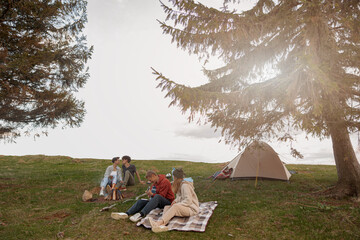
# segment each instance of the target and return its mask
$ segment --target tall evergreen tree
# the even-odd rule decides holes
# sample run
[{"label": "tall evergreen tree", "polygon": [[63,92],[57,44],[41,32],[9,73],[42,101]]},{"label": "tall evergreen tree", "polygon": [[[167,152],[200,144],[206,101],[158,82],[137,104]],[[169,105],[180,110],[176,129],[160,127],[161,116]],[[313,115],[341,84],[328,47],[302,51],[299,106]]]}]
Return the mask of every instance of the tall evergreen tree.
[{"label": "tall evergreen tree", "polygon": [[206,118],[214,128],[220,128],[227,143],[243,146],[256,139],[277,138],[284,141],[291,139],[293,130],[301,130],[320,139],[331,137],[338,178],[337,184],[327,192],[336,196],[360,195],[360,169],[348,133],[359,131],[360,125],[360,6],[359,0],[259,0],[253,8],[244,12],[228,11],[229,3],[236,4],[239,0],[225,0],[221,10],[205,6],[192,0],[170,0],[168,4],[161,3],[167,17],[165,21],[160,23],[164,33],[172,36],[172,41],[176,42],[178,47],[198,55],[206,61],[214,54],[223,60],[224,65],[216,69],[203,69],[210,82],[197,87],[187,87],[172,81],[159,72],[153,69],[159,81],[158,87],[167,92],[166,96],[172,99],[171,105],[179,105],[183,112],[189,112],[191,121],[197,113]]},{"label": "tall evergreen tree", "polygon": [[39,127],[54,127],[60,124],[64,126],[78,126],[83,120],[85,112],[84,103],[74,97],[73,93],[84,85],[89,76],[88,71],[84,66],[91,56],[93,50],[86,45],[86,37],[81,34],[87,19],[86,7],[88,3],[84,0],[0,0],[0,138],[13,138],[20,135],[21,130],[32,130]]}]

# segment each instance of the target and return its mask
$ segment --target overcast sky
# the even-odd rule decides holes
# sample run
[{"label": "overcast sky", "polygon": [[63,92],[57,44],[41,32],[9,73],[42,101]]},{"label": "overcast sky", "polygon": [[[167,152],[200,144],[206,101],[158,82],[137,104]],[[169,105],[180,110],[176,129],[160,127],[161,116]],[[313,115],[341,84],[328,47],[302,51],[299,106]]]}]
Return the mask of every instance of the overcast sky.
[{"label": "overcast sky", "polygon": [[[35,140],[31,137],[23,137],[16,140],[16,144],[0,143],[0,155],[26,155],[30,154],[63,155],[72,157],[110,159],[115,156],[129,155],[135,159],[161,159],[212,162],[227,162],[237,155],[238,150],[219,142],[220,136],[207,126],[199,126],[194,123],[188,123],[187,118],[175,107],[168,108],[169,99],[164,99],[165,94],[156,88],[157,84],[150,68],[153,67],[174,81],[191,86],[203,84],[206,80],[201,71],[202,65],[195,56],[190,56],[170,42],[170,36],[163,35],[156,19],[164,20],[165,16],[157,0],[88,0],[88,22],[86,30],[89,45],[94,45],[94,53],[89,63],[91,77],[85,87],[79,94],[79,98],[86,102],[87,115],[81,128],[49,130],[49,136],[39,138]],[[334,164],[331,142],[327,140],[321,142],[315,139],[306,140],[302,134],[295,146],[305,157],[301,161],[290,157],[288,144],[272,142],[269,143],[286,163],[295,163]],[[221,5],[222,0],[204,0],[200,2],[216,7]],[[244,0],[243,8],[249,8],[254,1]]]}]

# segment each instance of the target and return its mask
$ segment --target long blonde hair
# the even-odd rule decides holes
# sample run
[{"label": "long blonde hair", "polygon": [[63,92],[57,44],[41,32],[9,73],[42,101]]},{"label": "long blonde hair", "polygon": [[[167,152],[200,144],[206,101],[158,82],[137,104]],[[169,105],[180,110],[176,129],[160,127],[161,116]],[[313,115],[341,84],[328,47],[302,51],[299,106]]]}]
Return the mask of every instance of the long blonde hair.
[{"label": "long blonde hair", "polygon": [[180,194],[180,190],[181,184],[183,180],[183,178],[178,178],[174,177],[174,180],[172,186],[172,190],[174,194],[177,194],[178,190]]}]

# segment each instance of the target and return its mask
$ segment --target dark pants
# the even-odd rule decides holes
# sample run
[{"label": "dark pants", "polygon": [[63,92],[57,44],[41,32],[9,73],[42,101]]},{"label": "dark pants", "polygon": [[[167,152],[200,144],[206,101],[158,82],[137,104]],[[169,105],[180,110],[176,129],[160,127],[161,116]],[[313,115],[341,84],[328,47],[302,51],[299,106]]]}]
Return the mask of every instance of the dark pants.
[{"label": "dark pants", "polygon": [[137,202],[126,212],[128,215],[132,215],[139,212],[142,216],[146,216],[150,211],[156,208],[163,208],[167,205],[171,205],[171,203],[169,200],[158,194],[157,194],[150,200],[142,200],[144,199],[137,200]]},{"label": "dark pants", "polygon": [[131,186],[135,185],[135,181],[134,176],[130,173],[131,172],[127,170],[124,175],[124,185],[127,186]]}]

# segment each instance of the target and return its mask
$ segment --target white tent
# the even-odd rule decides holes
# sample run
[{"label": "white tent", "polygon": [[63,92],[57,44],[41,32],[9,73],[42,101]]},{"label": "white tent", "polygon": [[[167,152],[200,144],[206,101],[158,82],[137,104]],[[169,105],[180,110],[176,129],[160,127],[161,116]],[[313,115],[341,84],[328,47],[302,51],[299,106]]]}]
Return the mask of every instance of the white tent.
[{"label": "white tent", "polygon": [[238,155],[226,166],[222,170],[222,172],[231,172],[230,178],[234,179],[241,178],[263,178],[283,180],[289,180],[291,174],[280,159],[277,153],[273,150],[271,146],[263,142],[254,142],[247,147],[243,152]]}]

